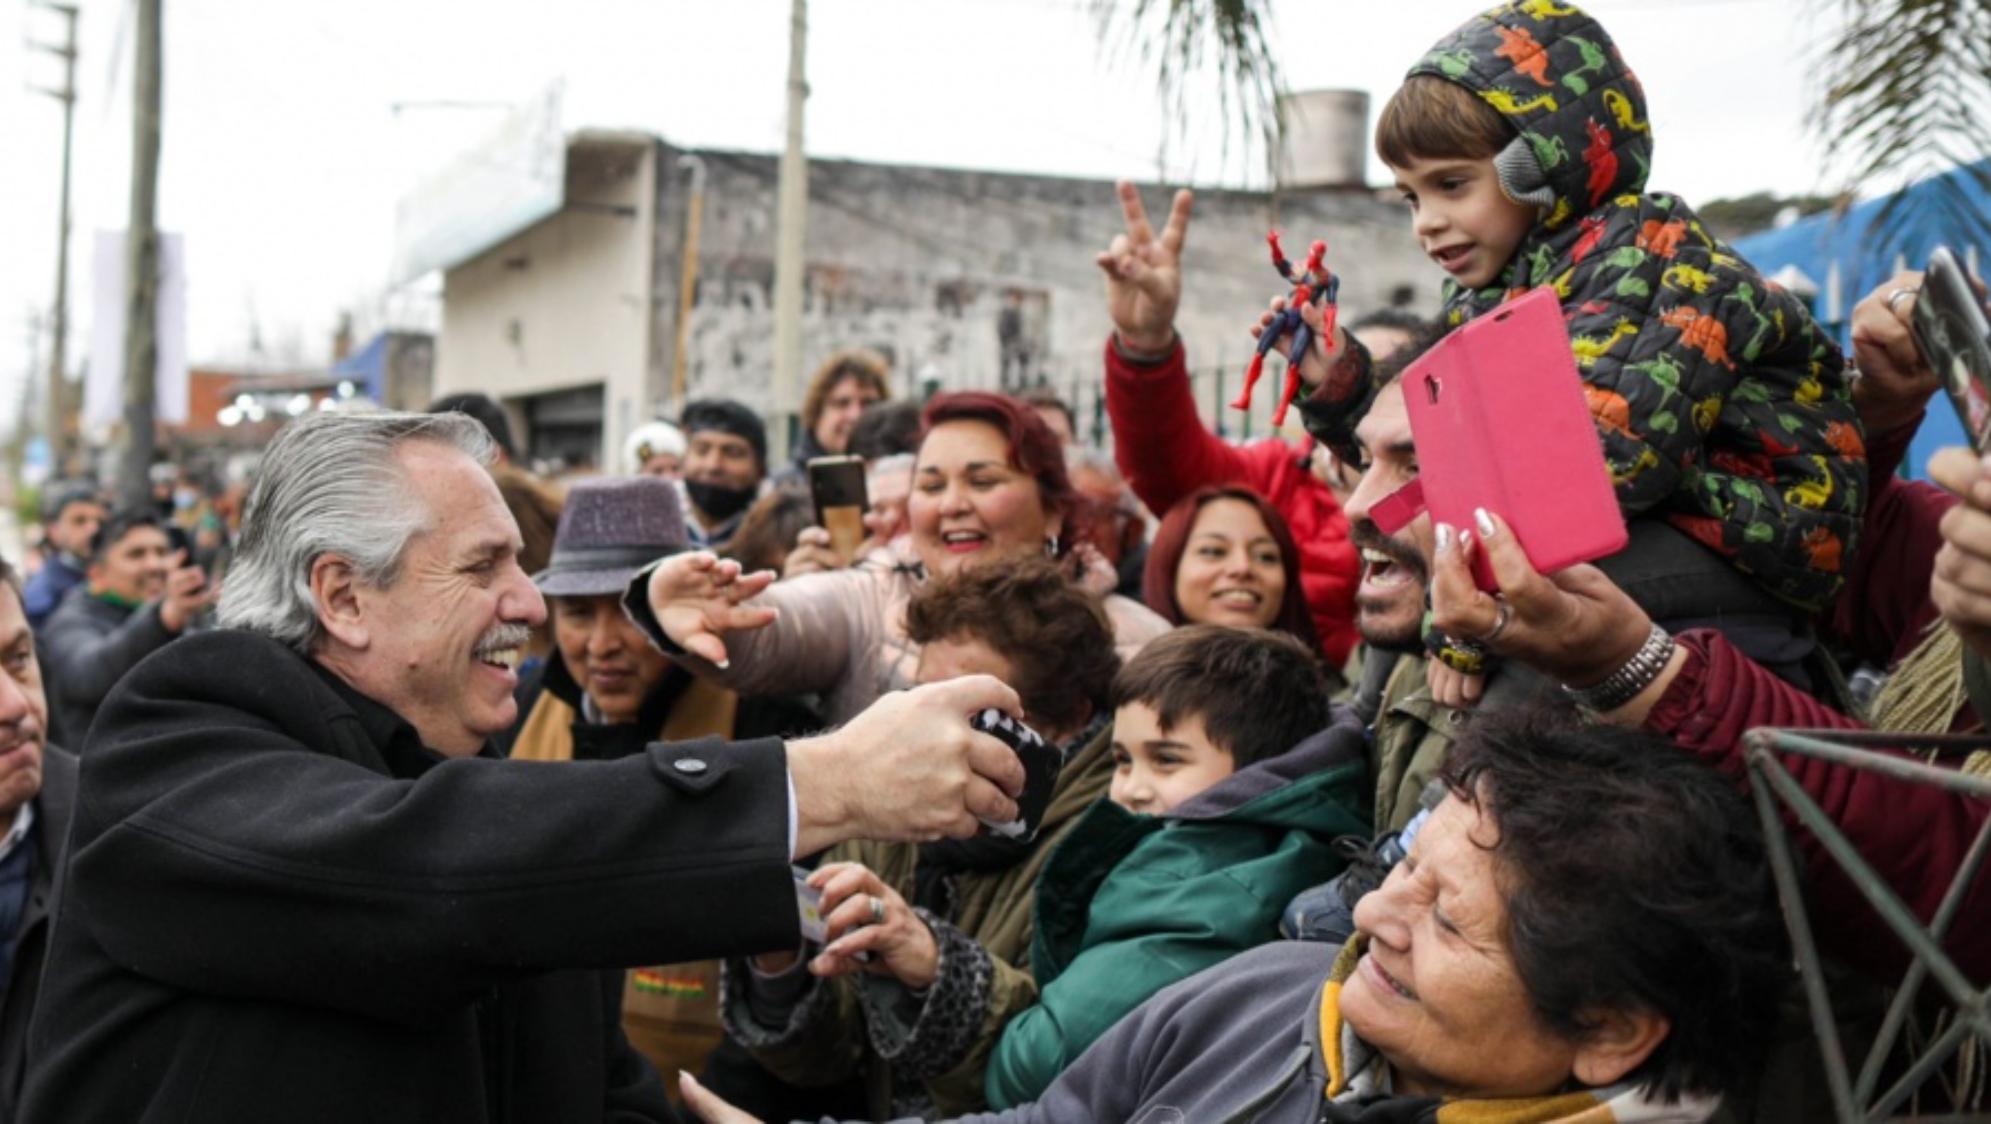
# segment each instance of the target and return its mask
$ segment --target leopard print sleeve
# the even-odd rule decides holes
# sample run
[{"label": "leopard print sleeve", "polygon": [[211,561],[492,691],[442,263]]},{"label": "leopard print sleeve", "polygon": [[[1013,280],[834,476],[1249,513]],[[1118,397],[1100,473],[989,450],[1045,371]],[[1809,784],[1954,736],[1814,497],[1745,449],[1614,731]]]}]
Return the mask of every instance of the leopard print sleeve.
[{"label": "leopard print sleeve", "polygon": [[896,1078],[921,1082],[952,1069],[962,1061],[978,1040],[988,1011],[994,967],[990,954],[977,942],[947,922],[922,908],[915,913],[930,927],[939,949],[938,973],[933,984],[921,994],[912,991],[888,976],[861,976],[860,989],[871,1044],[877,1055],[892,1064]]}]

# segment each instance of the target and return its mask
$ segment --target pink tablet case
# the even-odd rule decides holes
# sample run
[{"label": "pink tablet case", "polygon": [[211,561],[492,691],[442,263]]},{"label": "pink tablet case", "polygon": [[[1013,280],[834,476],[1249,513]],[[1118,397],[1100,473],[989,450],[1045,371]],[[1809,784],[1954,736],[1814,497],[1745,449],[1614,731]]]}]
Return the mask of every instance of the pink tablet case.
[{"label": "pink tablet case", "polygon": [[[1423,497],[1434,521],[1473,531],[1475,509],[1484,508],[1504,518],[1538,571],[1546,573],[1616,553],[1626,545],[1627,533],[1554,290],[1540,287],[1453,331],[1401,373],[1417,455]],[[1482,590],[1497,589],[1484,553],[1475,554],[1475,580]]]}]

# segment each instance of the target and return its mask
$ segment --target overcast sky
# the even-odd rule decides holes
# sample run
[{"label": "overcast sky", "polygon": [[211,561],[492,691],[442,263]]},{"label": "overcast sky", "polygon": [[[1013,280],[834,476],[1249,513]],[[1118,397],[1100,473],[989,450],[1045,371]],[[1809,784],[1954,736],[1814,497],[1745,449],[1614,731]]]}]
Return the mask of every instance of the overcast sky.
[{"label": "overcast sky", "polygon": [[[782,142],[789,0],[349,0],[329,5],[280,0],[165,0],[165,123],[159,223],[187,238],[190,352],[195,362],[244,356],[254,327],[269,350],[322,359],[341,307],[379,307],[387,282],[398,197],[496,124],[503,110],[435,103],[517,103],[564,79],[566,125],[648,128],[677,143],[775,152]],[[1139,62],[1101,49],[1087,0],[811,0],[807,129],[812,156],[1152,180],[1171,122]],[[1645,83],[1658,142],[1652,184],[1697,201],[1760,190],[1790,193],[1828,187],[1803,124],[1819,0],[1589,0]],[[46,309],[52,293],[60,143],[60,107],[26,88],[59,82],[59,62],[24,48],[24,37],[54,38],[61,20],[23,0],[0,1],[0,147],[6,170],[0,184],[0,429],[9,426],[28,361],[28,317]],[[131,12],[128,0],[77,0],[82,8],[71,278],[71,362],[87,348],[92,231],[123,227],[128,201]],[[1422,50],[1485,0],[1275,0],[1275,45],[1291,88],[1368,88],[1378,107]],[[1169,145],[1168,179],[1237,180],[1242,162],[1221,160],[1210,129],[1201,145]],[[1113,202],[1101,195],[1102,239],[1111,232]],[[426,298],[400,293],[402,309]]]}]

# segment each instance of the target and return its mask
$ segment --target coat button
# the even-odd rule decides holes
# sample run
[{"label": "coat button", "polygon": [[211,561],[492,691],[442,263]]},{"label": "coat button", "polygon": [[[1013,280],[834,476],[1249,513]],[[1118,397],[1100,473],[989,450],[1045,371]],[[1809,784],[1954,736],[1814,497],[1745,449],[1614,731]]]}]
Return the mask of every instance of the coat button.
[{"label": "coat button", "polygon": [[708,768],[708,764],[700,759],[687,757],[678,759],[672,762],[672,767],[679,772],[689,775],[696,775],[704,773]]}]

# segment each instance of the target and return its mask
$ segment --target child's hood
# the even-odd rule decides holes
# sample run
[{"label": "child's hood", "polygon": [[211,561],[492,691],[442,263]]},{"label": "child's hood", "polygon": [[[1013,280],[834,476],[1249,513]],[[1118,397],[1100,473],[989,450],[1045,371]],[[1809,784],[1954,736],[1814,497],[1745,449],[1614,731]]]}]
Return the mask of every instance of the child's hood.
[{"label": "child's hood", "polygon": [[1248,765],[1165,813],[1163,818],[1179,820],[1209,820],[1244,812],[1244,818],[1259,822],[1307,826],[1317,817],[1318,796],[1303,791],[1299,782],[1325,778],[1348,767],[1364,768],[1366,739],[1359,720],[1348,707],[1336,707],[1332,723],[1281,754]]},{"label": "child's hood", "polygon": [[1441,40],[1409,71],[1410,75],[1432,75],[1461,84],[1499,112],[1524,140],[1527,153],[1502,154],[1503,182],[1512,186],[1547,186],[1555,198],[1544,225],[1555,230],[1613,197],[1644,190],[1650,165],[1652,136],[1642,87],[1601,25],[1574,5],[1546,0],[1526,0],[1497,7],[1472,18]]}]

